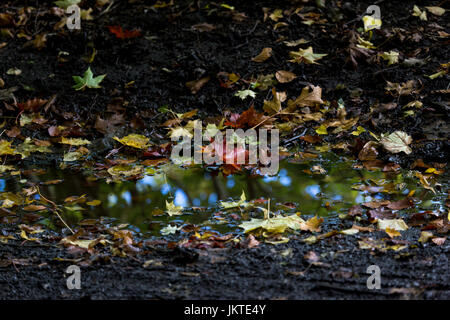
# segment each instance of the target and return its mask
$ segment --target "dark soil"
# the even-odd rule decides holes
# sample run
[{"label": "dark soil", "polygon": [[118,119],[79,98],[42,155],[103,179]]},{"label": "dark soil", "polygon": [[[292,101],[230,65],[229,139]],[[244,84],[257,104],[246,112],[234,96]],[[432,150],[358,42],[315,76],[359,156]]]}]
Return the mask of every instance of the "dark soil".
[{"label": "dark soil", "polygon": [[[17,265],[0,268],[1,298],[6,299],[212,299],[443,299],[450,299],[450,277],[448,271],[450,246],[447,242],[444,246],[427,245],[396,252],[392,250],[384,253],[359,249],[356,237],[342,236],[310,245],[294,240],[282,245],[264,245],[251,249],[219,249],[197,250],[182,248],[171,250],[144,245],[146,252],[133,258],[104,258],[100,256],[90,257],[95,261],[91,266],[81,267],[81,290],[68,290],[66,284],[67,279],[66,268],[73,263],[57,261],[53,258],[75,258],[57,247],[44,247],[15,244],[1,245],[1,258],[29,259],[32,265],[22,266],[17,259]],[[368,289],[366,283],[369,276],[366,269],[371,265],[378,265],[381,270],[381,289]],[[322,257],[316,265],[311,265],[304,257],[310,250]],[[408,240],[416,239],[420,232],[411,228],[403,239]],[[147,267],[142,267],[146,260],[155,260]],[[371,236],[378,238],[383,236],[380,231]]]},{"label": "dark soil", "polygon": [[[438,38],[430,29],[435,17],[429,14],[429,22],[423,22],[409,14],[413,5],[439,5],[439,1],[379,1],[384,28],[400,27],[404,29],[405,40],[393,35],[383,46],[384,51],[396,49],[402,52],[402,58],[414,56],[421,59],[428,57],[429,61],[421,67],[388,66],[360,60],[355,70],[348,56],[349,32],[362,26],[359,17],[373,1],[345,2],[339,10],[332,0],[328,9],[317,9],[311,0],[308,5],[322,12],[330,21],[322,25],[306,26],[296,14],[291,16],[288,29],[273,31],[273,22],[263,22],[263,7],[290,9],[296,1],[226,1],[249,17],[241,21],[234,20],[231,12],[211,2],[211,13],[204,9],[205,1],[177,1],[175,6],[153,10],[147,1],[116,1],[108,12],[92,21],[82,21],[81,31],[53,32],[47,36],[46,47],[39,51],[31,46],[24,46],[26,39],[14,37],[0,52],[0,74],[8,88],[17,86],[16,99],[22,102],[37,96],[47,99],[57,93],[55,106],[45,116],[52,123],[83,121],[86,127],[77,134],[104,143],[105,133],[94,128],[97,117],[108,119],[107,105],[116,97],[127,101],[124,122],[105,135],[138,131],[157,140],[164,131],[156,126],[166,118],[157,109],[165,104],[177,112],[185,112],[198,107],[200,117],[218,116],[227,110],[238,112],[249,108],[249,103],[234,96],[236,90],[222,87],[218,79],[218,72],[238,73],[244,80],[282,70],[292,71],[299,77],[290,83],[277,85],[278,90],[287,91],[289,99],[297,97],[305,85],[314,84],[323,88],[323,96],[330,101],[344,99],[348,114],[360,116],[362,124],[377,134],[399,130],[409,133],[415,141],[411,157],[386,155],[385,159],[407,165],[417,158],[444,163],[449,157],[448,132],[448,98],[433,91],[448,89],[448,75],[431,81],[427,76],[437,72],[439,65],[450,60],[447,40]],[[0,244],[0,260],[31,258],[31,265],[16,264],[0,267],[0,297],[4,299],[106,299],[146,299],[150,298],[173,299],[387,299],[396,298],[449,299],[449,240],[442,247],[428,244],[403,251],[374,252],[358,249],[357,236],[336,236],[313,245],[294,240],[282,245],[264,245],[251,249],[227,249],[205,250],[181,249],[170,250],[161,247],[143,246],[147,253],[131,258],[103,258],[82,269],[82,290],[67,290],[64,270],[72,263],[55,261],[55,257],[74,258],[57,246],[40,246],[16,243]],[[376,102],[389,103],[398,99],[385,94],[386,81],[403,82],[412,79],[419,79],[424,87],[418,96],[425,106],[412,117],[403,118],[401,107],[365,117]],[[286,40],[307,39],[316,52],[329,54],[319,65],[292,64],[286,62],[289,50],[278,39],[284,35]],[[81,58],[92,54],[91,42],[97,53],[91,67],[95,75],[107,74],[101,89],[79,92],[72,89],[72,75],[82,75],[89,65]],[[110,25],[120,25],[126,30],[140,29],[145,36],[127,40],[118,39],[106,29]],[[381,268],[381,290],[368,290],[366,284],[368,266],[374,264]],[[8,1],[0,6],[0,12],[13,11],[26,3],[39,9],[48,8],[50,1]],[[192,94],[184,83],[210,75],[211,79],[197,94]],[[45,23],[60,20],[45,16],[37,19],[31,34],[53,30]],[[250,61],[265,47],[273,47],[272,57],[263,64]],[[303,256],[310,251],[327,255],[320,259],[321,264],[310,265]],[[190,27],[200,23],[210,23],[217,28],[208,32],[197,32]],[[270,90],[266,95],[260,93],[252,103],[260,110],[264,99],[270,99]],[[23,70],[20,76],[7,75],[6,71],[13,67]],[[411,230],[404,240],[417,239],[419,230]],[[28,135],[48,139],[48,133],[37,131]],[[143,267],[144,262],[153,259],[163,265]],[[70,52],[63,62],[57,60],[60,51]],[[449,33],[449,21],[441,19],[439,24]],[[402,106],[412,100],[401,97],[398,101]],[[22,85],[32,87],[36,91],[26,91]],[[342,20],[331,20],[338,14],[342,14]],[[123,87],[131,81],[135,81],[134,87]],[[2,107],[3,115],[10,116],[10,112]],[[360,94],[359,99],[352,96],[356,89]],[[345,84],[345,89],[336,89],[337,84]],[[387,37],[375,31],[374,37]]]}]

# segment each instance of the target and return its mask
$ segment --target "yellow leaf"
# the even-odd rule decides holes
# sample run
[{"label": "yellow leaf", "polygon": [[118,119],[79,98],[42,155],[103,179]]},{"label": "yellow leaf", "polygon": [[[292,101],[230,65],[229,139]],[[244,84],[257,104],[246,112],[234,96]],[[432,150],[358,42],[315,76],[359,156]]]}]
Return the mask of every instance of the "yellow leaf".
[{"label": "yellow leaf", "polygon": [[323,135],[327,135],[328,134],[327,129],[327,127],[326,126],[322,124],[323,125],[321,125],[315,130],[317,134]]},{"label": "yellow leaf", "polygon": [[400,232],[394,229],[392,229],[388,227],[385,230],[385,232],[390,236],[388,237],[393,238],[401,235]]},{"label": "yellow leaf", "polygon": [[97,206],[101,204],[101,201],[99,200],[93,200],[85,203],[88,205],[93,206]]},{"label": "yellow leaf", "polygon": [[12,148],[11,147],[12,142],[7,141],[5,140],[1,140],[0,143],[0,155],[11,155],[15,154],[15,150]]},{"label": "yellow leaf", "polygon": [[114,139],[124,145],[132,147],[139,149],[145,149],[149,144],[149,138],[146,137],[142,135],[136,134],[131,134],[122,138],[114,137]]},{"label": "yellow leaf", "polygon": [[68,138],[62,137],[60,143],[63,144],[67,144],[72,146],[76,146],[85,145],[91,144],[92,143],[88,140],[79,138]]},{"label": "yellow leaf", "polygon": [[427,241],[433,237],[433,233],[428,231],[422,231],[420,235],[420,238],[417,240],[422,243],[426,243]]},{"label": "yellow leaf", "polygon": [[380,230],[384,230],[389,229],[399,231],[403,231],[408,229],[408,227],[405,222],[401,219],[379,219],[378,222],[378,227]]},{"label": "yellow leaf", "polygon": [[380,55],[383,59],[388,61],[388,65],[390,65],[398,63],[399,55],[399,53],[391,50],[392,51],[386,52],[384,52]]},{"label": "yellow leaf", "polygon": [[323,58],[321,57],[327,56],[327,54],[319,54],[313,53],[313,49],[311,46],[306,49],[299,49],[297,52],[293,51],[289,52],[290,57],[294,59],[289,60],[287,61],[295,63],[299,63],[303,62],[309,64],[319,64],[315,61]]},{"label": "yellow leaf", "polygon": [[363,128],[364,127],[358,126],[356,131],[351,132],[351,134],[355,136],[359,136],[362,133],[367,131]]},{"label": "yellow leaf", "polygon": [[170,216],[176,215],[180,215],[184,214],[182,212],[183,207],[179,206],[175,206],[174,202],[168,202],[166,199],[166,211],[169,215]]},{"label": "yellow leaf", "polygon": [[364,25],[364,31],[366,32],[373,29],[380,28],[382,24],[382,23],[381,19],[373,18],[375,17],[367,15],[362,18]]}]

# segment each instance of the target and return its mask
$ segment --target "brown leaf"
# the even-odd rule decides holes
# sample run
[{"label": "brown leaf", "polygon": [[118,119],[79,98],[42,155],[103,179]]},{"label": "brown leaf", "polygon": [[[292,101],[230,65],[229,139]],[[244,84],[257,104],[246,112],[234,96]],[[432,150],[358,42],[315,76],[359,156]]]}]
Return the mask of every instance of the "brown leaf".
[{"label": "brown leaf", "polygon": [[439,246],[443,245],[446,240],[447,237],[436,237],[431,240],[431,241],[437,245]]},{"label": "brown leaf", "polygon": [[32,205],[29,205],[23,208],[24,211],[36,211],[45,210],[48,208],[42,205],[36,205],[30,204]]},{"label": "brown leaf", "polygon": [[257,63],[263,62],[269,58],[271,57],[272,49],[273,48],[267,47],[263,49],[262,49],[261,53],[252,59],[253,62],[259,62]]},{"label": "brown leaf", "polygon": [[191,92],[192,94],[196,94],[210,79],[210,77],[208,76],[197,80],[186,82],[186,85]]},{"label": "brown leaf", "polygon": [[358,159],[362,161],[372,160],[376,160],[377,156],[378,156],[378,152],[376,148],[376,142],[374,141],[368,141],[361,150],[358,155]]},{"label": "brown leaf", "polygon": [[14,138],[20,135],[21,133],[21,131],[19,127],[15,126],[10,130],[6,131],[6,133],[8,137]]},{"label": "brown leaf", "polygon": [[279,70],[281,71],[277,71],[275,75],[276,79],[281,83],[287,83],[293,81],[293,80],[298,77],[293,73],[289,71]]},{"label": "brown leaf", "polygon": [[414,205],[413,201],[409,198],[408,198],[397,201],[391,203],[387,205],[388,208],[394,210],[399,210],[411,207]]},{"label": "brown leaf", "polygon": [[208,23],[201,23],[199,24],[193,25],[191,28],[194,30],[201,32],[209,32],[217,28],[213,25]]},{"label": "brown leaf", "polygon": [[48,132],[51,137],[59,136],[61,132],[60,131],[58,127],[56,126],[52,126],[48,128]]},{"label": "brown leaf", "polygon": [[362,208],[358,205],[354,205],[356,206],[352,206],[349,210],[349,215],[352,216],[362,216]]},{"label": "brown leaf", "polygon": [[37,112],[41,107],[47,103],[47,100],[36,98],[32,99],[31,99],[23,103],[19,103],[17,104],[18,108],[22,111],[28,111]]}]

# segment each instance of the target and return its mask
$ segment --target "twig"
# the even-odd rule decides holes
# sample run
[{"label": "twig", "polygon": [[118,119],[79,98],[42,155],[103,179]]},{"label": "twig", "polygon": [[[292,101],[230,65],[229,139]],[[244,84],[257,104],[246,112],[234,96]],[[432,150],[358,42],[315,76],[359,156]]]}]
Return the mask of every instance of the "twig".
[{"label": "twig", "polygon": [[73,233],[71,234],[75,234],[75,233],[62,218],[59,214],[58,211],[59,210],[56,204],[52,201],[48,199],[42,195],[38,186],[36,184],[36,187],[37,191],[40,196],[41,197],[46,201],[53,205],[54,207],[53,211],[67,228]]}]

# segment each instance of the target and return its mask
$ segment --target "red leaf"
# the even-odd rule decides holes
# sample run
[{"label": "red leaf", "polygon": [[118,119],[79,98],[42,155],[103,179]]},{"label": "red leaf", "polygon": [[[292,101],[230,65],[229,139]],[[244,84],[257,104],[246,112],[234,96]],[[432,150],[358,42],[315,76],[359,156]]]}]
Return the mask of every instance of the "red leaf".
[{"label": "red leaf", "polygon": [[108,26],[109,31],[114,34],[117,38],[122,39],[127,39],[134,38],[142,36],[142,34],[139,30],[135,30],[129,31],[131,30],[125,30],[120,26]]}]

